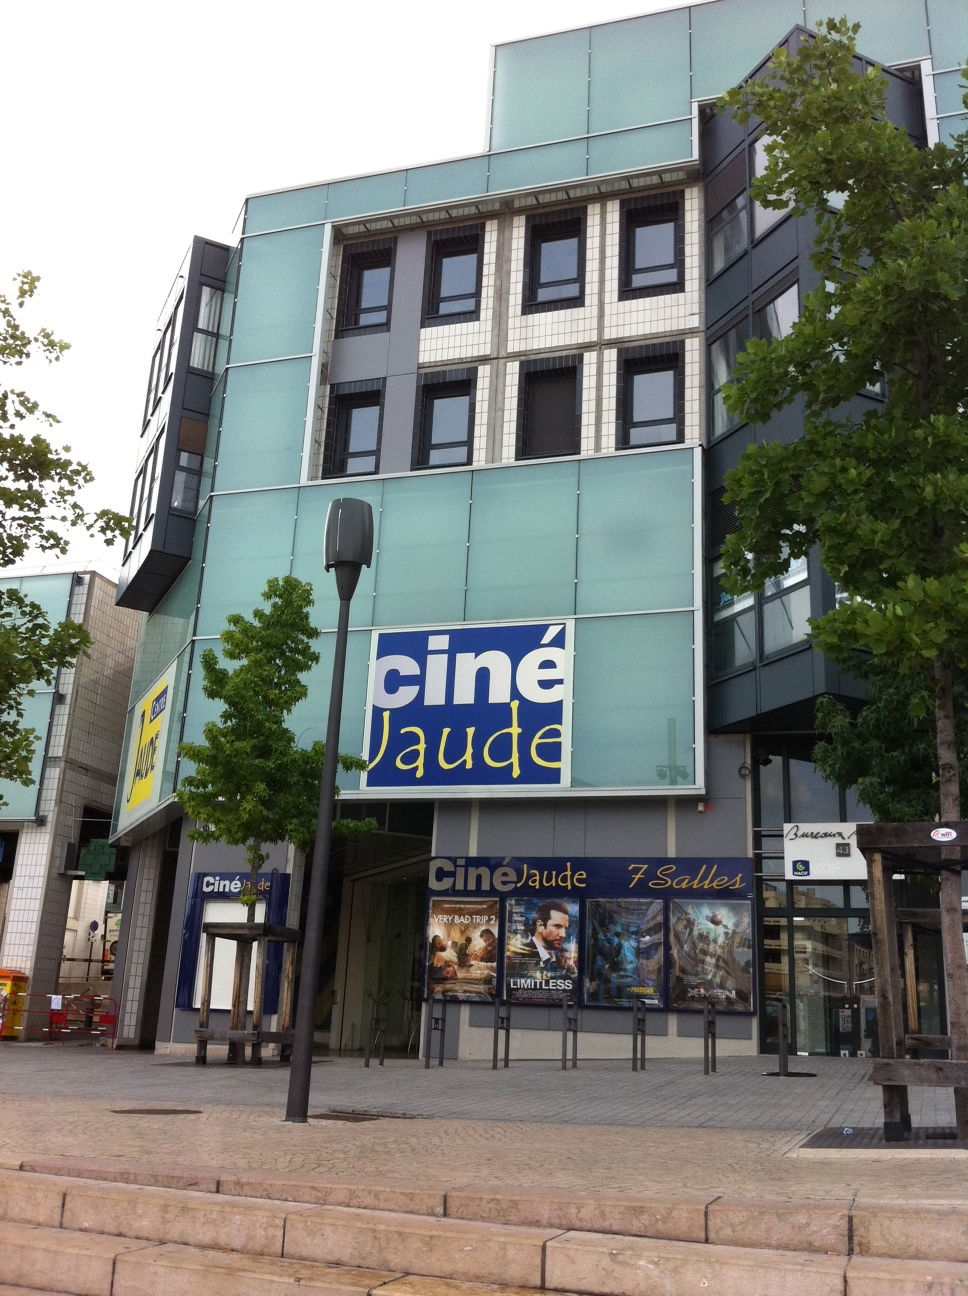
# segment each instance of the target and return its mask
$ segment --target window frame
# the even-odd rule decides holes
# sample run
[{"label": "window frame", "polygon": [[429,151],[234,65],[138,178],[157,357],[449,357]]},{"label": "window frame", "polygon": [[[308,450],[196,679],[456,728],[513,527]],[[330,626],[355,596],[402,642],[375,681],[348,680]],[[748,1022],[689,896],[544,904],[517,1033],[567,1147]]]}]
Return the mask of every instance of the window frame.
[{"label": "window frame", "polygon": [[717,432],[715,412],[718,407],[717,399],[723,388],[733,378],[733,369],[722,383],[714,386],[713,377],[713,350],[732,333],[738,332],[740,336],[740,344],[737,348],[737,356],[743,351],[752,334],[748,309],[744,309],[741,315],[735,316],[722,328],[718,330],[716,336],[708,340],[707,348],[708,402],[707,425],[707,440],[709,444],[720,440],[738,428],[745,425],[744,421],[736,419],[723,408],[724,415],[729,421]]},{"label": "window frame", "polygon": [[[683,211],[684,201],[682,192],[622,201],[620,210],[619,300],[628,300],[682,292],[684,288],[684,271],[685,249]],[[666,282],[638,286],[631,282],[635,272],[635,235],[638,229],[648,226],[671,224],[673,233],[673,260],[669,264],[673,272],[672,277]]]},{"label": "window frame", "polygon": [[[619,375],[616,393],[616,425],[615,446],[617,450],[635,449],[682,444],[685,438],[685,422],[684,343],[650,345],[623,349],[618,353]],[[673,376],[672,418],[664,417],[644,421],[639,425],[633,424],[635,376],[648,372],[671,372]],[[664,425],[675,424],[675,436],[671,439],[635,442],[631,435],[634,428]]]},{"label": "window frame", "polygon": [[[583,357],[579,354],[548,360],[523,361],[520,365],[519,374],[516,447],[515,455],[516,461],[525,461],[577,456],[581,453],[582,413],[582,377]],[[574,448],[555,449],[549,452],[533,453],[528,450],[529,435],[533,436],[533,430],[529,426],[529,413],[536,389],[544,381],[550,382],[568,373],[572,374],[574,379],[573,440]]]},{"label": "window frame", "polygon": [[[573,208],[562,211],[530,215],[526,219],[526,229],[522,292],[522,314],[528,314],[583,307],[585,298],[586,242],[587,213],[585,208]],[[541,247],[571,235],[576,238],[576,280],[549,280],[544,286],[537,276],[541,271]],[[574,282],[577,290],[573,296],[539,300],[538,294],[542,287]]]},{"label": "window frame", "polygon": [[[465,467],[471,463],[475,420],[476,386],[476,369],[440,372],[428,375],[420,381],[415,411],[415,421],[412,460],[412,469],[436,471],[444,468]],[[432,440],[434,403],[439,399],[446,399],[457,395],[466,396],[468,402],[466,435],[464,441],[445,442],[435,447]],[[465,452],[463,460],[459,462],[434,464],[429,461],[432,450],[459,446],[464,444]]]},{"label": "window frame", "polygon": [[[379,471],[384,403],[384,389],[382,384],[374,385],[371,381],[337,385],[332,389],[327,417],[327,433],[322,477],[366,476],[375,474]],[[363,408],[375,408],[377,412],[377,433],[373,451],[355,452],[352,456],[349,447],[349,436],[352,430],[352,411]],[[364,457],[373,457],[373,468],[353,470],[350,466],[350,459]]]},{"label": "window frame", "polygon": [[[483,269],[484,225],[477,225],[431,233],[428,238],[422,325],[436,327],[455,323],[470,322],[480,319]],[[445,313],[440,310],[441,299],[442,265],[448,255],[465,255],[472,251],[476,257],[476,266],[473,309]]]},{"label": "window frame", "polygon": [[777,333],[767,328],[765,311],[793,291],[796,295],[797,307],[796,313],[791,322],[791,326],[799,319],[802,305],[802,296],[798,277],[783,279],[781,286],[771,288],[767,294],[760,294],[754,301],[752,315],[752,326],[750,336],[767,341],[776,341],[788,336],[790,329]]},{"label": "window frame", "polygon": [[[338,295],[337,332],[340,336],[361,334],[366,335],[388,331],[391,319],[395,261],[395,239],[382,239],[360,244],[344,244],[342,255]],[[384,311],[384,318],[374,322],[360,323],[361,314],[364,310],[360,302],[363,273],[368,269],[384,269],[388,270],[386,301],[383,307],[376,308]]]}]

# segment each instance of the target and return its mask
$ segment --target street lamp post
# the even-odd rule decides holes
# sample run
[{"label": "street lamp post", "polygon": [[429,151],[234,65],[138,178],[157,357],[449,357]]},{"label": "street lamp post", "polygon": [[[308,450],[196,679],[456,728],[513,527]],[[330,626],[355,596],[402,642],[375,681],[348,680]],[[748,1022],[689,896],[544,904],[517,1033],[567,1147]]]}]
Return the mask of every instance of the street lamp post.
[{"label": "street lamp post", "polygon": [[370,504],[354,498],[334,499],[329,506],[325,525],[324,556],[325,571],[335,569],[339,606],[323,770],[321,778],[317,824],[302,953],[302,968],[295,1020],[291,1067],[285,1121],[293,1123],[307,1123],[315,1024],[315,1012],[338,761],[339,735],[350,605],[363,566],[370,566],[373,541],[373,520]]}]

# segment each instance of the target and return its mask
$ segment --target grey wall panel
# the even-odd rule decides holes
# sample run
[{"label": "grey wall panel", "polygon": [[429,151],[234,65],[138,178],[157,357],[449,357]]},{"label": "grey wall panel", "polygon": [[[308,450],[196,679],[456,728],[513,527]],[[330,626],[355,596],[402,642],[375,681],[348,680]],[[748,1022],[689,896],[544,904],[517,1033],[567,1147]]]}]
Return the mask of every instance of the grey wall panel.
[{"label": "grey wall panel", "polygon": [[383,378],[387,372],[390,333],[386,331],[362,334],[336,339],[333,344],[330,359],[328,382],[335,384]]},{"label": "grey wall panel", "polygon": [[437,801],[434,829],[434,853],[444,856],[451,856],[467,853],[471,816],[471,806],[469,802],[449,801]]},{"label": "grey wall panel", "polygon": [[416,396],[416,372],[411,372],[389,376],[386,382],[381,434],[380,469],[382,473],[408,472],[411,468],[414,431],[414,411]]},{"label": "grey wall panel", "polygon": [[423,230],[414,230],[398,235],[395,254],[390,339],[388,355],[388,372],[393,375],[416,372],[423,298],[424,264],[427,236]]},{"label": "grey wall panel", "polygon": [[665,798],[636,800],[591,800],[586,803],[586,854],[626,857],[657,857],[667,855],[667,822]]},{"label": "grey wall panel", "polygon": [[[753,1038],[754,1017],[720,1013],[716,1018],[716,1036],[721,1039],[729,1039],[748,1040]],[[676,1014],[677,1034],[681,1038],[702,1038],[704,1031],[704,1020],[702,1012]]]}]

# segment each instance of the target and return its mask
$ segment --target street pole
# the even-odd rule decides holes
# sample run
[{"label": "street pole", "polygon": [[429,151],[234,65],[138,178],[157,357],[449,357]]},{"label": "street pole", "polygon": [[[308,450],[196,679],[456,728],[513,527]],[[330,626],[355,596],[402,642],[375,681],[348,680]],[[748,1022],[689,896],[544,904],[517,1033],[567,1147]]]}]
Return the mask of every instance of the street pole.
[{"label": "street pole", "polygon": [[339,749],[339,735],[351,599],[355,591],[362,567],[371,565],[373,529],[372,512],[368,503],[354,499],[332,500],[327,516],[324,548],[325,570],[335,569],[339,605],[323,769],[321,779],[316,834],[307,904],[306,925],[302,948],[302,966],[296,1012],[290,1076],[285,1122],[307,1123],[315,1027],[315,1011],[322,941]]}]

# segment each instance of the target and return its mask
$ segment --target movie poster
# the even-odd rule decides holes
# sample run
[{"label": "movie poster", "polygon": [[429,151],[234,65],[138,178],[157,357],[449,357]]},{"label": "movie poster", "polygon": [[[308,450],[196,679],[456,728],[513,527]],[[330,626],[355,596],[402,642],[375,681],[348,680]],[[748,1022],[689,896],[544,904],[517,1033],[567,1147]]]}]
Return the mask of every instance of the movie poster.
[{"label": "movie poster", "polygon": [[427,936],[426,993],[428,997],[477,1002],[493,1002],[496,994],[500,900],[496,899],[466,899],[434,896],[430,902]]},{"label": "movie poster", "polygon": [[663,901],[655,899],[591,899],[586,902],[585,919],[585,1003],[590,1006],[627,1007],[637,1001],[651,1007],[662,1007],[664,919]]},{"label": "movie poster", "polygon": [[712,1003],[717,1011],[748,1012],[752,1010],[752,943],[750,902],[724,900],[706,901],[670,900],[670,940],[669,1007],[673,1009],[702,1008],[707,1001]]},{"label": "movie poster", "polygon": [[578,924],[578,905],[576,901],[560,897],[535,896],[528,899],[514,897],[507,900],[507,925],[505,959],[505,997],[511,1002],[536,1004],[561,1002],[564,994],[576,999],[578,987],[577,944]]}]

